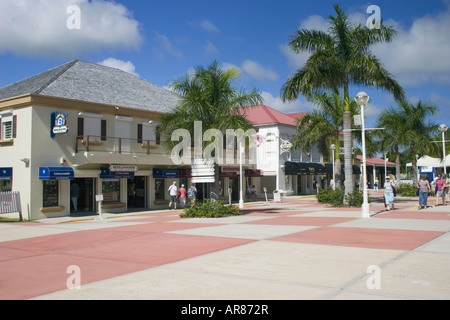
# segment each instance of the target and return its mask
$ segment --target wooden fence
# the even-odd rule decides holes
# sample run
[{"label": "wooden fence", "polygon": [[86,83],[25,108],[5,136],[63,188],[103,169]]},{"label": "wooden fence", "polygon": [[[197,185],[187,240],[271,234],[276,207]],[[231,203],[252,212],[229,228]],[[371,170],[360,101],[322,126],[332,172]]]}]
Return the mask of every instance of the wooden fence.
[{"label": "wooden fence", "polygon": [[20,192],[0,192],[0,214],[19,213],[20,221],[22,221],[22,214],[20,196]]}]

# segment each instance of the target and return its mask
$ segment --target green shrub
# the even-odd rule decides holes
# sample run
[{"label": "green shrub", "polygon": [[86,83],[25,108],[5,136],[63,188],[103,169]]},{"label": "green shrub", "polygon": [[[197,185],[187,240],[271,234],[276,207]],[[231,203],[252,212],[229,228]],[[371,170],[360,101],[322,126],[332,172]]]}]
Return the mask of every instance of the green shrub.
[{"label": "green shrub", "polygon": [[417,187],[413,186],[412,184],[404,183],[396,187],[397,195],[400,195],[404,197],[412,197],[416,196]]},{"label": "green shrub", "polygon": [[[364,200],[363,191],[361,190],[354,190],[354,191],[346,196],[346,197],[348,204],[349,207],[362,207],[363,201]],[[368,196],[368,201],[369,203],[371,202],[370,193]]]},{"label": "green shrub", "polygon": [[229,206],[225,205],[220,201],[216,201],[208,199],[201,203],[196,203],[193,207],[189,208],[185,208],[183,213],[179,215],[182,218],[216,218],[229,216],[242,215],[242,211],[236,206]]},{"label": "green shrub", "polygon": [[[337,190],[329,189],[320,189],[319,193],[316,196],[318,202],[332,205],[334,207],[345,207],[343,206],[352,207],[361,207],[363,202],[363,190],[355,190],[351,193],[346,196],[344,189],[335,189]],[[347,201],[347,205],[344,204],[344,199],[348,200]],[[369,196],[369,202],[372,200]]]},{"label": "green shrub", "polygon": [[320,189],[318,194],[316,196],[318,202],[323,203],[329,204],[335,207],[343,207],[344,205],[344,190],[342,189],[337,188],[336,190],[330,189]]}]

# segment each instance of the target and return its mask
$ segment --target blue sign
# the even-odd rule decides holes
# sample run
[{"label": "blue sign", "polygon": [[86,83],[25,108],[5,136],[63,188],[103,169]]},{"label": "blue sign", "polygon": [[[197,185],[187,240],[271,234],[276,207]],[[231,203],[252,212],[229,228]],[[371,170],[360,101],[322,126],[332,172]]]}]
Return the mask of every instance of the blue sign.
[{"label": "blue sign", "polygon": [[154,178],[165,179],[165,178],[170,179],[175,179],[179,177],[179,171],[176,169],[153,169],[153,176]]},{"label": "blue sign", "polygon": [[39,179],[42,180],[73,180],[74,178],[74,172],[73,168],[63,167],[40,167],[39,170]]},{"label": "blue sign", "polygon": [[0,168],[0,180],[12,180],[12,176],[13,168]]},{"label": "blue sign", "polygon": [[53,112],[51,116],[51,130],[50,135],[52,139],[53,139],[58,136],[68,134],[69,130],[68,126],[67,125],[67,119],[68,115],[60,112]]},{"label": "blue sign", "polygon": [[108,169],[110,168],[103,167],[105,168],[99,168],[101,169],[100,178],[103,179],[133,179],[135,178],[135,174],[134,172],[120,171],[116,171],[112,172]]}]

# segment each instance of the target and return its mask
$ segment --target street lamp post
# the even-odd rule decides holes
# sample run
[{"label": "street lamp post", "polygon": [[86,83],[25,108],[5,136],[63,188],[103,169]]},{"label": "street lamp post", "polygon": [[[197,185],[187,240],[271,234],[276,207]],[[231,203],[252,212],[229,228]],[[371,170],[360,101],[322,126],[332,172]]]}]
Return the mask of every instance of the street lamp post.
[{"label": "street lamp post", "polygon": [[332,152],[332,167],[333,177],[332,175],[333,183],[333,190],[335,190],[336,183],[335,176],[335,153],[336,145],[334,144],[333,143],[330,147],[330,148]]},{"label": "street lamp post", "polygon": [[242,160],[242,156],[244,149],[242,141],[244,139],[240,139],[239,146],[239,154],[240,172],[240,195],[239,204],[239,208],[242,209],[244,208],[243,189],[243,177]]},{"label": "street lamp post", "polygon": [[366,161],[366,155],[365,132],[364,108],[369,100],[369,96],[365,92],[361,92],[356,95],[355,100],[357,104],[361,106],[361,125],[362,137],[363,169],[363,193],[362,216],[364,218],[370,218],[370,212],[368,200],[367,178]]},{"label": "street lamp post", "polygon": [[444,171],[445,175],[447,175],[446,164],[446,158],[445,141],[445,133],[448,129],[447,125],[443,124],[442,123],[439,127],[439,130],[442,134],[443,153],[443,161]]}]

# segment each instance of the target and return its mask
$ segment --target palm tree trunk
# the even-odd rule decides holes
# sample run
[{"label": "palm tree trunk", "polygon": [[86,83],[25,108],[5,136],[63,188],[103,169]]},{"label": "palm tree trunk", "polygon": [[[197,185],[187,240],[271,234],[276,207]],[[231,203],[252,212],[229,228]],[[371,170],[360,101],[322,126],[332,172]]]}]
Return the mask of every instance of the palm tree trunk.
[{"label": "palm tree trunk", "polygon": [[344,160],[345,170],[344,168],[345,174],[345,194],[353,193],[353,181],[352,158],[353,141],[352,137],[351,128],[352,121],[349,101],[349,93],[348,86],[347,82],[344,86],[344,97],[345,109],[343,118],[344,138]]},{"label": "palm tree trunk", "polygon": [[351,123],[351,111],[345,111],[344,114],[344,160],[345,170],[344,168],[345,176],[345,195],[353,192],[353,179],[352,156],[352,144]]}]

